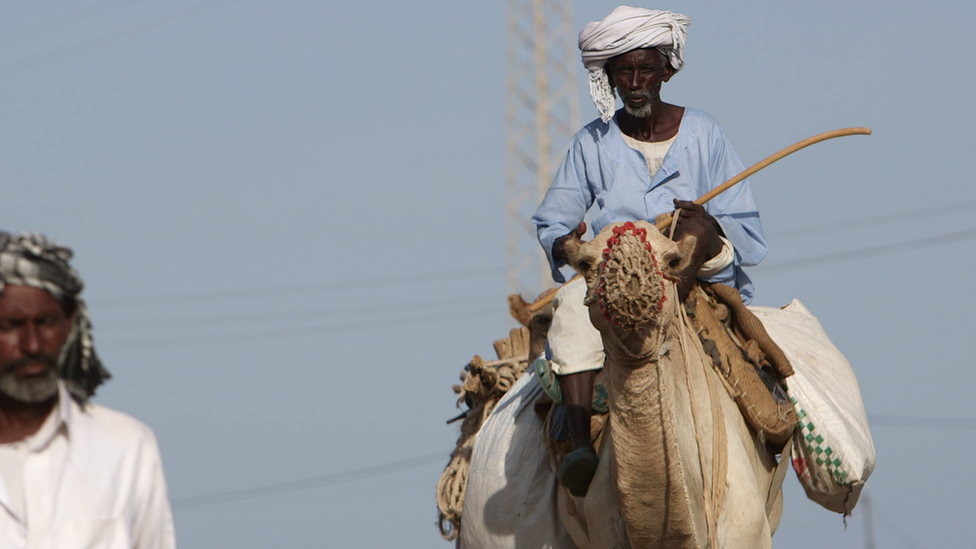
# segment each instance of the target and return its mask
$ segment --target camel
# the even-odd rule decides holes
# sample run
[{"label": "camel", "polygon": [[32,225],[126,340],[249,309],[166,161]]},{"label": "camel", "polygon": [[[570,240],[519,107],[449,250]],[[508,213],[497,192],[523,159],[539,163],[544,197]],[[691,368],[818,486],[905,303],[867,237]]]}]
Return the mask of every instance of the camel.
[{"label": "camel", "polygon": [[[542,436],[543,426],[528,410],[541,391],[536,380],[525,375],[497,406],[500,411],[509,410],[511,417],[497,419],[510,430],[475,442],[473,463],[493,463],[496,470],[480,471],[472,467],[459,542],[461,548],[550,547],[554,549],[683,548],[769,548],[782,512],[782,472],[787,456],[777,463],[776,450],[764,441],[748,425],[707,358],[678,298],[677,282],[696,245],[692,235],[676,243],[665,238],[648,222],[609,225],[591,241],[566,246],[571,265],[585,277],[590,318],[602,335],[607,358],[604,371],[610,394],[608,424],[599,443],[601,460],[586,497],[576,498],[558,484],[548,469],[546,451],[529,440]],[[481,456],[493,452],[504,457],[491,460]],[[518,442],[505,441],[513,434]]]}]

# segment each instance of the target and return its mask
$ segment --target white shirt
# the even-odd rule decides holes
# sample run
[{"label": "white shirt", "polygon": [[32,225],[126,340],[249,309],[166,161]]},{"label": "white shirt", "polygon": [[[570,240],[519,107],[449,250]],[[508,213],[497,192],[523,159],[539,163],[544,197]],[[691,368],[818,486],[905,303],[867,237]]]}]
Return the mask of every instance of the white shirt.
[{"label": "white shirt", "polygon": [[648,142],[642,141],[622,133],[621,134],[625,142],[629,147],[638,151],[643,155],[647,164],[649,172],[653,178],[662,165],[665,158],[676,138],[677,134],[671,138],[664,141],[656,142]]},{"label": "white shirt", "polygon": [[9,512],[22,519],[26,518],[24,487],[24,466],[33,449],[44,445],[57,434],[61,424],[58,402],[54,407],[37,432],[17,442],[5,444],[0,444],[0,480],[6,487],[7,497],[4,503]]},{"label": "white shirt", "polygon": [[175,549],[175,536],[171,511],[156,440],[149,427],[125,414],[91,403],[82,408],[73,400],[62,384],[59,388],[59,402],[51,412],[55,419],[51,429],[43,429],[28,439],[28,454],[23,461],[20,505],[15,504],[6,482],[6,472],[0,479],[0,549]]},{"label": "white shirt", "polygon": [[[663,164],[664,159],[677,137],[677,134],[668,140],[657,142],[649,142],[641,141],[625,134],[621,133],[626,144],[631,148],[641,153],[645,159],[650,174],[653,179]],[[702,265],[697,275],[698,278],[707,279],[718,275],[729,265],[734,262],[734,249],[730,241],[724,237],[720,236],[723,243],[722,251],[717,255]]]}]

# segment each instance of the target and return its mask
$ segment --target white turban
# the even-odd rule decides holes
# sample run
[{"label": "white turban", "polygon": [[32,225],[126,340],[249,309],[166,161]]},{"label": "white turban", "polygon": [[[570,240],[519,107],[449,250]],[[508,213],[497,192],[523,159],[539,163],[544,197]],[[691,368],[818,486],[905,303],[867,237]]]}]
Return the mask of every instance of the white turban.
[{"label": "white turban", "polygon": [[690,20],[687,16],[670,12],[625,6],[618,6],[611,14],[601,21],[588,23],[579,34],[579,45],[584,66],[589,70],[589,85],[591,96],[604,122],[608,122],[613,116],[615,109],[615,96],[603,67],[610,58],[638,49],[647,48],[660,48],[666,54],[673,69],[678,72],[683,66],[683,50]]}]

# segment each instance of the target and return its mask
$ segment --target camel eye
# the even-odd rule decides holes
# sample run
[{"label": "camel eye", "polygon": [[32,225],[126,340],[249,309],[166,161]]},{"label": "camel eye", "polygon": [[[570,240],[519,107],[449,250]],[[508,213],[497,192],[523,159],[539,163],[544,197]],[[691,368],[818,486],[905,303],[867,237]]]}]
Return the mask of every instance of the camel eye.
[{"label": "camel eye", "polygon": [[682,259],[678,256],[673,256],[668,262],[668,266],[673,269],[678,267]]},{"label": "camel eye", "polygon": [[591,264],[588,260],[582,260],[578,262],[578,267],[580,271],[585,272],[585,271],[589,271],[592,265]]}]

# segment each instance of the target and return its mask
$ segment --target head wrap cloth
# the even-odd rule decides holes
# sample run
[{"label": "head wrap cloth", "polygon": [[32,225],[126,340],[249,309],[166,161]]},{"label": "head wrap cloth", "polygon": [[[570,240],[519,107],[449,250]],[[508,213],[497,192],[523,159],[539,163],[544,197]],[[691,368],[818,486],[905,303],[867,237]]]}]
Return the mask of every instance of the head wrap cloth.
[{"label": "head wrap cloth", "polygon": [[103,366],[94,349],[88,310],[80,294],[84,285],[77,272],[68,263],[73,254],[71,250],[50,240],[43,235],[36,233],[14,234],[0,231],[0,295],[5,285],[22,285],[45,290],[64,306],[74,309],[71,332],[65,345],[62,349],[59,364],[59,375],[74,398],[84,403],[93,394],[96,387],[109,378],[110,374]]},{"label": "head wrap cloth", "polygon": [[684,66],[683,51],[687,36],[687,30],[690,20],[687,16],[670,12],[625,6],[619,6],[602,21],[588,23],[579,34],[579,47],[582,53],[582,62],[589,71],[589,87],[592,98],[604,122],[608,122],[613,116],[616,104],[613,90],[610,86],[604,67],[610,58],[638,49],[647,48],[657,48],[668,58],[673,69],[677,72]]}]

